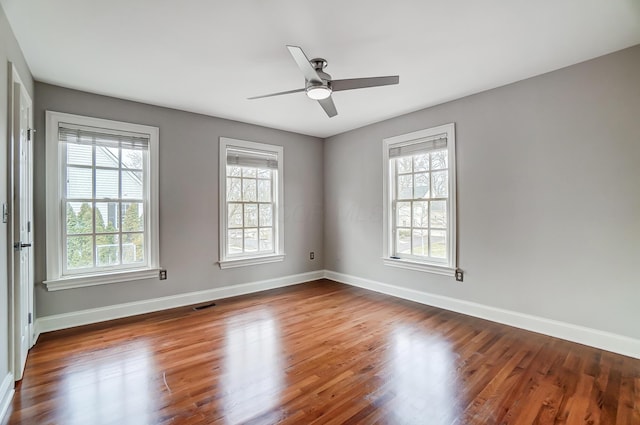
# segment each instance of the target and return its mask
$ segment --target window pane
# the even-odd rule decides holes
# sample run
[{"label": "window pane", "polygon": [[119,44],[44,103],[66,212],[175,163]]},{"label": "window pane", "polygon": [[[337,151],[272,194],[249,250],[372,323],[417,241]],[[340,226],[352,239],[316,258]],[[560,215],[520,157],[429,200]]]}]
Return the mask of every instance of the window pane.
[{"label": "window pane", "polygon": [[258,180],[258,201],[261,202],[270,202],[271,200],[271,181],[269,180]]},{"label": "window pane", "polygon": [[119,166],[119,148],[109,148],[100,146],[96,146],[96,165],[105,167],[118,168]]},{"label": "window pane", "polygon": [[268,226],[273,226],[272,204],[259,204],[259,224],[261,227]]},{"label": "window pane", "polygon": [[244,252],[256,252],[258,249],[258,233],[257,229],[254,228],[250,229],[244,229]]},{"label": "window pane", "polygon": [[401,254],[411,254],[411,230],[407,229],[398,229],[396,233],[396,253]]},{"label": "window pane", "polygon": [[[85,202],[82,203],[78,202],[69,202],[67,205],[67,233],[72,234],[93,233],[93,209],[89,203]],[[72,210],[75,214],[75,218],[71,213]],[[72,228],[68,226],[72,224]],[[71,211],[68,209],[71,208]]]},{"label": "window pane", "polygon": [[396,221],[396,227],[411,227],[411,202],[397,202],[396,207],[397,214]]},{"label": "window pane", "polygon": [[122,203],[122,230],[126,232],[144,231],[144,218],[143,203]]},{"label": "window pane", "polygon": [[273,246],[272,229],[270,228],[263,228],[259,230],[260,236],[260,251],[273,251]]},{"label": "window pane", "polygon": [[115,202],[96,202],[95,218],[96,222],[96,233],[113,232],[117,231],[119,227],[119,205]]},{"label": "window pane", "polygon": [[122,199],[143,199],[143,172],[126,171],[122,171]]},{"label": "window pane", "polygon": [[258,227],[258,204],[245,204],[244,209],[244,227]]},{"label": "window pane", "polygon": [[67,198],[76,198],[85,199],[92,198],[93,176],[92,169],[86,168],[67,167]]},{"label": "window pane", "polygon": [[227,201],[242,201],[241,192],[241,178],[228,178],[227,181]]},{"label": "window pane", "polygon": [[256,180],[252,179],[242,179],[242,184],[243,198],[242,200],[246,202],[256,202]]},{"label": "window pane", "polygon": [[448,168],[448,154],[446,150],[442,151],[436,152],[431,152],[431,166],[433,170],[440,169],[444,169]]},{"label": "window pane", "polygon": [[89,203],[69,202],[68,201],[66,211],[66,234],[84,234],[93,232],[93,211]]},{"label": "window pane", "polygon": [[260,178],[266,178],[270,179],[272,175],[271,176],[272,171],[269,169],[258,169],[257,172],[257,177]]},{"label": "window pane", "polygon": [[435,198],[448,197],[448,173],[449,172],[445,171],[432,172],[432,197]]},{"label": "window pane", "polygon": [[243,229],[235,230],[228,230],[228,252],[231,254],[237,254],[243,252]]},{"label": "window pane", "polygon": [[102,199],[106,198],[115,199],[119,198],[119,170],[111,170],[95,169],[96,177],[96,199]]},{"label": "window pane", "polygon": [[447,201],[432,201],[430,204],[431,209],[430,214],[430,226],[438,228],[447,228]]},{"label": "window pane", "polygon": [[237,166],[227,166],[227,176],[234,177],[240,177],[241,175],[241,168]]},{"label": "window pane", "polygon": [[227,224],[229,228],[241,228],[243,225],[243,219],[242,204],[234,203],[228,203],[228,220]]},{"label": "window pane", "polygon": [[96,236],[96,260],[97,266],[111,266],[120,264],[119,255],[119,236],[115,234],[109,234],[107,235],[100,235]]},{"label": "window pane", "polygon": [[430,154],[427,153],[423,154],[415,155],[413,158],[414,163],[413,164],[414,169],[412,170],[415,172],[425,171],[429,171],[429,155]]},{"label": "window pane", "polygon": [[413,230],[412,235],[413,235],[412,240],[413,255],[424,256],[428,256],[428,230]]},{"label": "window pane", "polygon": [[254,168],[242,167],[242,173],[243,177],[248,177],[255,178],[256,176],[256,169]]},{"label": "window pane", "polygon": [[412,170],[412,157],[405,157],[401,158],[397,158],[396,161],[396,165],[398,173],[410,173]]},{"label": "window pane", "polygon": [[411,199],[413,195],[413,177],[410,173],[409,175],[402,175],[398,176],[398,199]]},{"label": "window pane", "polygon": [[414,198],[418,199],[423,198],[429,198],[429,173],[419,173],[415,175],[415,189]]},{"label": "window pane", "polygon": [[122,258],[123,264],[128,264],[143,263],[145,260],[144,233],[133,233],[131,234],[122,234]]},{"label": "window pane", "polygon": [[121,156],[122,167],[125,169],[139,169],[139,170],[143,169],[143,150],[138,150],[122,149]]},{"label": "window pane", "polygon": [[432,230],[430,235],[431,243],[431,257],[446,259],[447,255],[446,238],[446,232],[442,230]]},{"label": "window pane", "polygon": [[85,165],[92,166],[92,146],[82,145],[78,145],[71,143],[67,145],[67,164],[78,165]]},{"label": "window pane", "polygon": [[67,269],[78,269],[82,268],[93,267],[93,236],[69,236],[67,239]]},{"label": "window pane", "polygon": [[413,202],[413,227],[428,228],[428,202],[425,201]]}]

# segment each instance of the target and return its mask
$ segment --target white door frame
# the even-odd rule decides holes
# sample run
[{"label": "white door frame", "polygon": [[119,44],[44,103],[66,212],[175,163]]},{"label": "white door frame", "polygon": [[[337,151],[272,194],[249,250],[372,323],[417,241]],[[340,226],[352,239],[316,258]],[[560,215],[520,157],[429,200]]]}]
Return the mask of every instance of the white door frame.
[{"label": "white door frame", "polygon": [[[33,224],[33,155],[32,151],[33,135],[33,103],[14,65],[10,63],[9,82],[9,115],[8,123],[9,131],[7,179],[7,210],[8,214],[7,233],[7,276],[9,292],[9,312],[10,328],[9,337],[10,363],[14,378],[20,381],[24,365],[21,362],[21,347],[18,343],[20,336],[20,318],[29,313],[31,319],[27,336],[27,344],[29,348],[35,343],[34,336],[34,288],[33,281],[34,265],[32,248],[29,257],[29,277],[27,297],[28,312],[24,312],[23,302],[19,297],[18,286],[21,282],[16,282],[15,263],[17,257],[13,245],[20,240],[20,234],[15,232],[21,218],[16,217],[16,179],[20,177],[16,175],[17,170],[16,161],[20,161],[19,142],[20,134],[16,130],[16,125],[19,125],[19,117],[16,117],[16,106],[19,106],[21,101],[20,97],[16,98],[15,90],[17,84],[21,92],[28,100],[30,112],[27,126],[31,131],[28,153],[29,170],[26,184],[29,189],[30,196],[28,213],[29,221]],[[30,234],[33,235],[33,227]]]}]

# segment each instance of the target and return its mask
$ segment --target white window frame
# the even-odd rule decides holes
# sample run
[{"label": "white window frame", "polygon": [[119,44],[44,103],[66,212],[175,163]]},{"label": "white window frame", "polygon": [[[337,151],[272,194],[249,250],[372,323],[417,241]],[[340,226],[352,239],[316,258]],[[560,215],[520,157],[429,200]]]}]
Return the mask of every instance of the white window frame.
[{"label": "white window frame", "polygon": [[[46,111],[46,238],[46,255],[47,279],[43,282],[49,291],[83,287],[153,278],[158,278],[160,268],[159,247],[159,162],[158,158],[159,140],[159,129],[155,127],[52,111]],[[58,130],[61,123],[87,127],[95,127],[104,131],[138,133],[149,137],[148,166],[147,183],[144,188],[146,201],[144,211],[147,226],[145,230],[145,253],[148,257],[148,264],[143,267],[132,265],[131,268],[108,269],[83,273],[64,274],[63,269],[64,247],[62,247],[64,226],[62,220],[67,215],[63,212],[64,176],[61,167],[64,160],[63,155],[64,151],[63,144],[59,142]]]},{"label": "white window frame", "polygon": [[[383,190],[383,226],[384,231],[383,238],[383,265],[450,276],[455,276],[457,265],[456,225],[457,219],[456,198],[456,167],[455,144],[455,124],[452,123],[384,139],[383,144],[383,167],[384,171]],[[448,243],[447,262],[442,262],[426,258],[420,259],[413,256],[409,258],[400,258],[394,257],[393,212],[393,201],[395,197],[394,178],[389,149],[412,145],[439,136],[447,138],[448,163],[448,192],[449,208],[447,212],[448,227],[447,238]]]},{"label": "white window frame", "polygon": [[[219,259],[218,263],[221,269],[239,267],[283,261],[285,257],[284,248],[283,209],[284,202],[283,197],[284,188],[283,169],[284,158],[282,146],[273,145],[223,137],[220,137],[219,160]],[[274,192],[273,223],[273,237],[274,249],[273,253],[263,254],[255,253],[230,255],[227,250],[227,237],[228,233],[227,212],[227,148],[237,148],[258,153],[276,154],[278,161],[278,167],[276,173]]]}]

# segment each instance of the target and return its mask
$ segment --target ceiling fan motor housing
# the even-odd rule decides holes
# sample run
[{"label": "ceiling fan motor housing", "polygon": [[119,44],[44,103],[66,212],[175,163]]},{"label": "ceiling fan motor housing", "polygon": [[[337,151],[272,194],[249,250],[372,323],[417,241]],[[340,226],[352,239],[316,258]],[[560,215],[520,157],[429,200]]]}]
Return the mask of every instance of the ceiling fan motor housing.
[{"label": "ceiling fan motor housing", "polygon": [[311,64],[316,70],[317,71],[321,72],[328,64],[328,63],[325,59],[321,58],[314,58],[309,61]]},{"label": "ceiling fan motor housing", "polygon": [[317,74],[321,81],[313,80],[305,80],[305,87],[308,97],[315,100],[326,99],[332,94],[331,83],[331,76],[322,70],[327,66],[327,60],[320,58],[315,58],[309,61],[316,71]]}]

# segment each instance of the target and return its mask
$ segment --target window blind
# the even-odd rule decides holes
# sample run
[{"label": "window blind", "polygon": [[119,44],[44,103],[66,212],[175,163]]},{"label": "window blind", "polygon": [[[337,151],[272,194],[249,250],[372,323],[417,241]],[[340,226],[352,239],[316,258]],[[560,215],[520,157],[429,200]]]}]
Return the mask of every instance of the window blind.
[{"label": "window blind", "polygon": [[403,144],[402,146],[394,146],[389,148],[389,158],[394,158],[408,156],[420,153],[428,152],[443,149],[447,147],[447,138],[440,135],[433,138],[413,141],[407,144]]},{"label": "window blind", "polygon": [[268,152],[264,152],[248,151],[236,148],[227,148],[226,154],[227,156],[227,165],[232,165],[259,168],[274,169],[278,170],[278,156],[276,153]]},{"label": "window blind", "polygon": [[121,132],[91,127],[86,127],[63,123],[60,123],[58,133],[59,141],[63,143],[83,145],[91,145],[104,147],[130,149],[131,150],[149,150],[149,136],[144,134],[138,133]]}]

